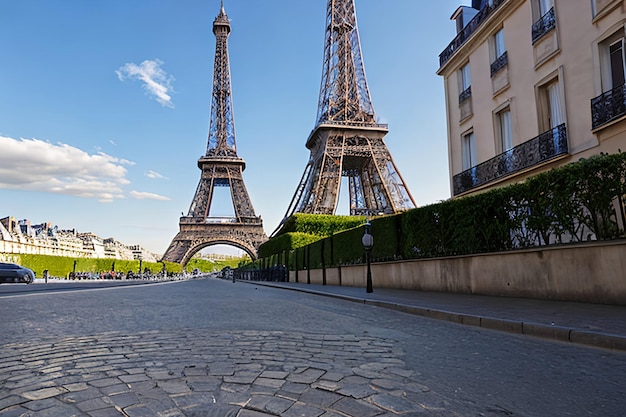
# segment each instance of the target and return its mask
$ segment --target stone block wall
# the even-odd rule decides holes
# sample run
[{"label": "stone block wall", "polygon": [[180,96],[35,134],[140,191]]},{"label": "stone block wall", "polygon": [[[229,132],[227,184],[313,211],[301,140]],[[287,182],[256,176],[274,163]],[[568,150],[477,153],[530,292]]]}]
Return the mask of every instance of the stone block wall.
[{"label": "stone block wall", "polygon": [[[371,264],[374,287],[427,291],[462,293],[597,303],[626,305],[626,240],[609,242],[594,242],[582,244],[548,247],[537,249],[444,258],[412,260]],[[356,265],[325,269],[326,285],[337,285],[365,287],[366,265]],[[324,284],[324,270],[297,271],[298,283]],[[290,271],[290,282],[296,281],[296,271]]]}]

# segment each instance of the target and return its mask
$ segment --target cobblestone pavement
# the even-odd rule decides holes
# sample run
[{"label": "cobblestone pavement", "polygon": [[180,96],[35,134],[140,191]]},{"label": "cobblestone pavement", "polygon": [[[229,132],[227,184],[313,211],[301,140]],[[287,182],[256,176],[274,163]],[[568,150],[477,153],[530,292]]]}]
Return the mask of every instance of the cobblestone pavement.
[{"label": "cobblestone pavement", "polygon": [[[460,416],[451,403],[416,380],[416,375],[405,367],[402,354],[393,340],[367,336],[257,331],[204,332],[195,330],[174,332],[152,331],[132,334],[106,333],[88,337],[52,339],[0,346],[0,416],[87,416],[98,417],[119,416],[138,417],[169,416],[261,417],[266,416],[304,417],[442,416]],[[475,415],[504,415],[495,410],[493,414],[470,414]]]}]

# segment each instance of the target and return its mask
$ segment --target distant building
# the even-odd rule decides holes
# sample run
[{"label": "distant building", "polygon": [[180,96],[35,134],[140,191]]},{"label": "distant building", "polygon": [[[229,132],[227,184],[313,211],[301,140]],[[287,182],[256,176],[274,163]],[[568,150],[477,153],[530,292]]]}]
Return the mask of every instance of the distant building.
[{"label": "distant building", "polygon": [[473,0],[471,6],[461,6],[452,16],[457,26],[457,35],[441,54],[438,74],[444,78],[446,101],[451,195],[457,197],[520,181],[548,169],[601,153],[615,153],[626,148],[626,111],[625,6],[623,0]]},{"label": "distant building", "polygon": [[0,221],[0,240],[4,241],[8,241],[12,239],[12,237],[11,235],[2,221]]},{"label": "distant building", "polygon": [[84,249],[89,252],[94,254],[94,257],[99,258],[105,258],[104,239],[90,232],[84,233],[78,233],[77,236],[81,239]]},{"label": "distant building", "polygon": [[[32,225],[29,219],[18,220],[10,216],[0,219],[0,254],[4,255],[19,254],[36,254],[71,257],[102,258],[108,258],[128,260],[141,259],[150,262],[156,262],[159,258],[137,245],[129,247],[112,238],[104,239],[90,232],[84,233],[78,233],[75,229],[67,230],[61,230],[50,223],[45,223],[37,225]],[[141,253],[141,258],[137,258],[137,253]]]},{"label": "distant building", "polygon": [[219,261],[238,260],[244,258],[249,258],[249,254],[243,253],[239,255],[234,255],[214,253],[208,253],[204,255],[196,255],[199,256],[199,257],[213,261]]},{"label": "distant building", "polygon": [[141,260],[149,262],[158,262],[159,260],[157,256],[148,251],[139,245],[133,245],[128,247],[132,252],[133,259],[137,260]]},{"label": "distant building", "polygon": [[104,247],[105,257],[109,258],[122,259],[135,259],[133,252],[129,247],[119,242],[112,238],[108,238],[103,240]]}]

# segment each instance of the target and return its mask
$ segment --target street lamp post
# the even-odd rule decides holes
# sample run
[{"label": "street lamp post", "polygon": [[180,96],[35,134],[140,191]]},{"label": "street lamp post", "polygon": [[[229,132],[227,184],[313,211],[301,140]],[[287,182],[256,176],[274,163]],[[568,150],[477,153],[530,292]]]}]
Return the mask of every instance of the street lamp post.
[{"label": "street lamp post", "polygon": [[373,289],[371,271],[371,264],[370,257],[374,242],[372,234],[370,232],[371,227],[371,223],[366,219],[364,234],[362,238],[362,244],[366,254],[367,273],[366,286],[366,293],[372,293]]}]

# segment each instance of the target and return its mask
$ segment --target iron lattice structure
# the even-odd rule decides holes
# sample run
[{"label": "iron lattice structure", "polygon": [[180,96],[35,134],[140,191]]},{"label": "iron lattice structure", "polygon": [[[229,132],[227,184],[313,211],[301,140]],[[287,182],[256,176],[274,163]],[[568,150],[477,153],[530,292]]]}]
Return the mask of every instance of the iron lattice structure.
[{"label": "iron lattice structure", "polygon": [[[185,265],[193,255],[204,247],[216,244],[227,244],[243,249],[255,260],[259,246],[268,239],[264,232],[261,217],[256,215],[244,183],[242,174],[245,169],[245,161],[237,155],[236,146],[229,59],[228,54],[228,38],[231,31],[230,23],[222,2],[220,12],[213,24],[213,32],[216,38],[216,43],[210,124],[206,154],[198,160],[198,166],[201,170],[201,177],[187,216],[180,217],[180,231],[175,237],[164,255],[163,260],[180,263]],[[234,217],[217,217],[211,215],[211,208],[215,187],[230,187],[234,213]]]},{"label": "iron lattice structure", "polygon": [[283,221],[296,212],[319,214],[335,214],[337,207],[342,178],[346,176],[348,180],[351,215],[369,215],[390,214],[414,208],[415,203],[398,170],[383,139],[388,131],[388,126],[377,123],[365,73],[357,24],[354,0],[328,0],[327,9],[323,68],[316,125],[306,143],[307,148],[311,151],[310,158]]}]

